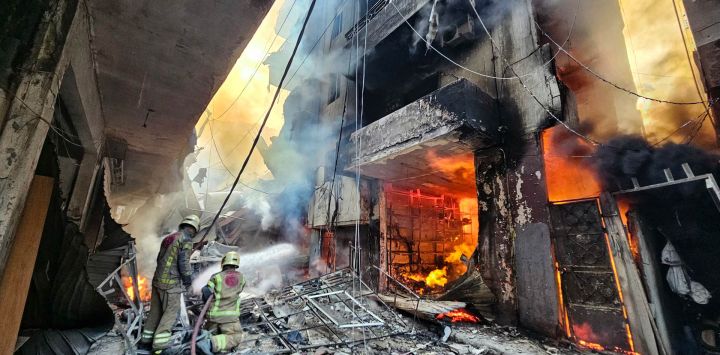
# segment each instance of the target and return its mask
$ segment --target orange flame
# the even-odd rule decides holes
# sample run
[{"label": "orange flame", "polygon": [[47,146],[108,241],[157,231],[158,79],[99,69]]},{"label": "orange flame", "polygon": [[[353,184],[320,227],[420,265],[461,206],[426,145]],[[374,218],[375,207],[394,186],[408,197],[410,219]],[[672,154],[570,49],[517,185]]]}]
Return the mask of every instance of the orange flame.
[{"label": "orange flame", "polygon": [[432,167],[433,168],[442,172],[447,176],[460,181],[474,183],[475,179],[474,157],[470,154],[459,156],[438,156],[434,151],[429,150],[426,157]]},{"label": "orange flame", "polygon": [[587,163],[594,149],[580,137],[570,134],[561,125],[545,129],[542,134],[542,142],[548,197],[550,202],[566,201],[600,196],[601,187],[594,174]]},{"label": "orange flame", "polygon": [[593,330],[591,325],[588,323],[584,323],[580,324],[573,324],[572,329],[573,329],[573,333],[578,340],[590,344],[599,342],[601,339]]},{"label": "orange flame", "polygon": [[606,349],[601,345],[596,343],[589,342],[582,340],[578,340],[578,344],[585,348],[598,351],[602,351]]},{"label": "orange flame", "polygon": [[434,200],[435,208],[444,208],[445,212],[441,216],[441,223],[446,223],[451,229],[451,233],[441,232],[435,237],[444,239],[442,247],[435,250],[442,251],[442,255],[433,250],[434,254],[427,253],[424,249],[419,251],[421,260],[418,265],[406,270],[399,272],[399,279],[408,282],[415,291],[422,294],[426,291],[435,291],[464,274],[468,269],[462,257],[470,258],[474,252],[479,230],[478,203],[476,192],[474,157],[472,153],[463,154],[443,155],[431,149],[426,152],[426,159],[429,166],[435,170],[432,174],[439,174],[454,182],[452,187],[432,185],[432,195],[423,195],[419,189],[411,189],[411,198],[415,201],[426,199]]},{"label": "orange flame", "polygon": [[[611,351],[623,354],[634,355],[639,355],[634,349],[628,350],[616,347],[609,349],[600,344],[601,337],[595,333],[589,323],[582,323],[581,325],[572,325],[573,332],[578,345],[584,348],[597,351],[611,350]],[[632,349],[632,343],[630,345]]]},{"label": "orange flame", "polygon": [[436,317],[437,320],[442,320],[448,318],[451,323],[465,322],[468,323],[477,323],[481,320],[479,318],[463,308],[460,308],[447,312],[439,314]]},{"label": "orange flame", "polygon": [[428,287],[443,287],[448,282],[447,275],[447,267],[443,267],[442,269],[436,269],[430,272],[426,278],[425,282]]},{"label": "orange flame", "polygon": [[453,247],[454,251],[447,255],[444,260],[449,263],[462,263],[462,256],[469,257],[473,254],[475,247],[467,243],[462,243]]},{"label": "orange flame", "polygon": [[[141,301],[145,302],[150,301],[151,297],[151,289],[147,278],[138,274],[138,291]],[[123,282],[123,286],[131,301],[134,301],[135,295],[133,288],[133,282],[132,277],[126,276],[122,278]]]},{"label": "orange flame", "polygon": [[[701,72],[691,56],[697,49],[692,32],[686,22],[685,9],[682,1],[628,0],[620,0],[620,4],[629,62],[636,88],[639,93],[649,97],[677,101],[699,101],[705,99],[705,90]],[[716,139],[712,123],[713,119],[695,120],[693,124],[686,126],[686,121],[702,115],[705,110],[704,105],[670,105],[639,98],[636,105],[642,116],[646,137],[653,143],[670,136],[667,140],[678,143],[683,142],[696,129],[694,144],[706,147],[716,147]]]}]

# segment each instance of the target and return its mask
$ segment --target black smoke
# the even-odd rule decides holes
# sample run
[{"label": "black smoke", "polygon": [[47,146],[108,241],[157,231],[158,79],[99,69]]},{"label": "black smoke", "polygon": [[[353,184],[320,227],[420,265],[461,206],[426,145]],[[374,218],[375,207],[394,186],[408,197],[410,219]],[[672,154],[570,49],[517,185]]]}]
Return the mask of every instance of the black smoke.
[{"label": "black smoke", "polygon": [[687,177],[681,165],[687,163],[694,175],[709,174],[714,174],[716,179],[720,174],[719,166],[720,156],[708,152],[692,146],[680,144],[670,143],[657,147],[650,144],[639,136],[621,136],[612,139],[598,148],[594,158],[595,169],[604,189],[608,191],[614,191],[633,187],[631,178],[635,177],[641,186],[660,183],[667,181],[664,170],[669,169],[675,179]]}]

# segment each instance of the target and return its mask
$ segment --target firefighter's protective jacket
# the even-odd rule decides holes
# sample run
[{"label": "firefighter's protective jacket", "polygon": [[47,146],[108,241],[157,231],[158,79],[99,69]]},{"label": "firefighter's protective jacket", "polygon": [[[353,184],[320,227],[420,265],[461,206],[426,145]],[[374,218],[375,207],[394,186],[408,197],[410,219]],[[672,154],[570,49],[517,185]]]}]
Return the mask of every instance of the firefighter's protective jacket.
[{"label": "firefighter's protective jacket", "polygon": [[207,314],[208,321],[216,323],[223,323],[238,322],[240,314],[240,295],[245,285],[244,275],[235,269],[226,269],[212,276],[208,283],[207,287],[213,292],[214,298]]},{"label": "firefighter's protective jacket", "polygon": [[182,285],[189,286],[191,283],[192,269],[189,262],[192,249],[192,240],[190,236],[182,231],[178,231],[167,236],[162,240],[160,252],[158,254],[157,265],[153,279],[153,286],[169,292],[182,292]]}]

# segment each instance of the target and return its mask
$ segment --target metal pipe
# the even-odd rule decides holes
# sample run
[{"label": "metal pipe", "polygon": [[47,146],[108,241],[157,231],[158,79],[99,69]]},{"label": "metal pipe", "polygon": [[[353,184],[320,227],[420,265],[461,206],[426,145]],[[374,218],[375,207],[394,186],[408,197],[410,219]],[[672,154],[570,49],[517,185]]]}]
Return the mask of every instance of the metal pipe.
[{"label": "metal pipe", "polygon": [[200,325],[202,324],[205,315],[209,307],[213,300],[214,296],[211,294],[206,302],[199,315],[194,327],[191,339],[191,355],[196,355],[196,345],[197,335],[199,331]]}]

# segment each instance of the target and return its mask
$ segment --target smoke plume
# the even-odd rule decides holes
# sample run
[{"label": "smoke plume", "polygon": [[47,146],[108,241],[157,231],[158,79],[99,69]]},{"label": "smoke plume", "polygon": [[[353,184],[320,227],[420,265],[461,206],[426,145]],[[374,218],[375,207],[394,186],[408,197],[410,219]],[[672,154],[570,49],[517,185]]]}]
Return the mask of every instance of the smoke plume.
[{"label": "smoke plume", "polygon": [[686,177],[681,165],[686,162],[695,175],[711,173],[718,177],[718,162],[720,157],[692,146],[670,143],[656,148],[639,136],[620,136],[610,140],[598,149],[595,155],[596,170],[605,190],[614,191],[623,188],[632,187],[631,178],[636,178],[641,185],[654,184],[667,181],[665,176],[664,169],[669,169],[675,178],[682,178]]}]

